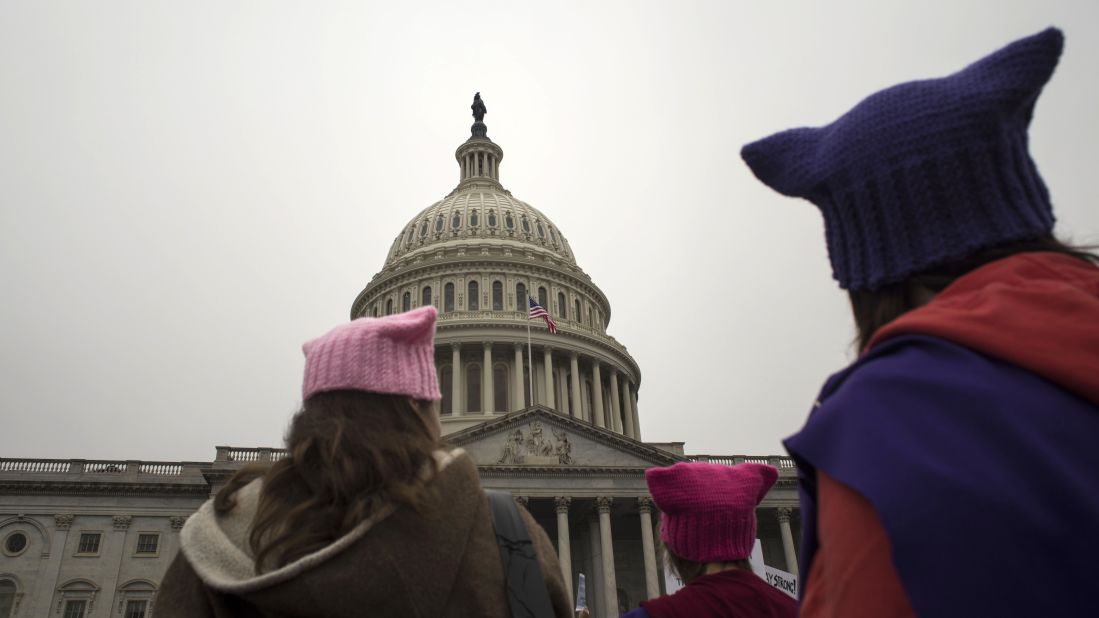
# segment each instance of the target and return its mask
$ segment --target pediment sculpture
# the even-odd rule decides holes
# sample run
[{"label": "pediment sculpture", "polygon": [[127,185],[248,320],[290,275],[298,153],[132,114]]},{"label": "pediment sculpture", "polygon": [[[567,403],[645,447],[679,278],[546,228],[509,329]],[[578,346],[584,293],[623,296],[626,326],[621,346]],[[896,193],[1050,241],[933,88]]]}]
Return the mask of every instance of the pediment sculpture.
[{"label": "pediment sculpture", "polygon": [[528,423],[526,433],[519,427],[507,434],[500,456],[496,463],[501,464],[530,465],[570,465],[574,462],[571,456],[572,446],[565,431],[560,431],[550,428],[551,436],[546,435],[541,421],[536,420],[532,423]]}]

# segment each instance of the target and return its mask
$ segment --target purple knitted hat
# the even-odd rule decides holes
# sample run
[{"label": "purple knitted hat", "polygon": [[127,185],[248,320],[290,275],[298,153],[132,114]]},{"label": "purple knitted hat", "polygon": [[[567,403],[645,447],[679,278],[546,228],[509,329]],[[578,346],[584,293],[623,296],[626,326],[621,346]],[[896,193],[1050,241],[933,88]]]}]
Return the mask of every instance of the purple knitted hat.
[{"label": "purple knitted hat", "polygon": [[1017,41],[947,77],[903,83],[871,95],[828,126],[787,130],[744,146],[741,155],[758,179],[784,195],[808,199],[822,210],[833,275],[843,289],[855,290],[875,289],[949,261],[995,245],[1049,235],[1054,223],[1049,194],[1029,154],[1027,131],[1038,96],[1057,65],[1063,46],[1062,31],[1052,28]]},{"label": "purple knitted hat", "polygon": [[355,390],[379,393],[404,395],[421,400],[441,400],[435,368],[433,340],[435,327],[436,310],[429,306],[403,313],[379,318],[361,318],[334,328],[326,334],[302,345],[306,360],[303,385],[303,400],[318,392],[337,390]]},{"label": "purple knitted hat", "polygon": [[672,467],[647,469],[645,473],[647,483],[654,501],[662,512],[660,530],[665,545],[679,557],[698,562],[717,562],[746,559],[750,556],[756,537],[756,523],[755,508],[777,480],[778,470],[768,465],[747,463],[733,466],[698,462],[676,463]]}]

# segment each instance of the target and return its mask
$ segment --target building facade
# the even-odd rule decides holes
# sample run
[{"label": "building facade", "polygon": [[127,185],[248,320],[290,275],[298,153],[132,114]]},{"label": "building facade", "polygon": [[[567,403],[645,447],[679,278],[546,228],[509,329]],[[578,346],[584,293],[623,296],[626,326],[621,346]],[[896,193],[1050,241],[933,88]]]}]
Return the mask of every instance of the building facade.
[{"label": "building facade", "polygon": [[[780,469],[780,479],[758,508],[758,532],[766,564],[795,573],[799,523],[794,463],[787,457],[685,456],[682,443],[643,442],[638,402],[641,370],[623,345],[606,333],[612,311],[608,299],[578,265],[563,232],[541,212],[512,196],[499,181],[503,149],[489,138],[480,119],[471,127],[471,137],[458,147],[459,183],[448,196],[419,213],[398,233],[383,266],[352,303],[351,317],[380,316],[430,304],[439,310],[435,358],[441,387],[444,435],[452,445],[465,449],[477,464],[484,487],[511,491],[555,541],[571,594],[581,572],[586,576],[587,603],[596,617],[611,617],[664,590],[665,578],[657,546],[659,516],[646,489],[644,469],[690,460],[769,463]],[[178,532],[185,520],[243,464],[274,460],[284,455],[281,449],[218,447],[212,462],[168,462],[0,459],[0,616],[149,617],[159,582],[178,549]],[[528,320],[528,295],[548,311],[557,325],[553,334],[541,320]]]}]

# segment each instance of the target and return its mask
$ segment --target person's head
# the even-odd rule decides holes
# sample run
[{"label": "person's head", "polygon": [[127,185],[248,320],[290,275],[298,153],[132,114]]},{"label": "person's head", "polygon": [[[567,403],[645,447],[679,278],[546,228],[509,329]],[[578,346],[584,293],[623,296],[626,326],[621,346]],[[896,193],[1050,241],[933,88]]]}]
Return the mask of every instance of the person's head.
[{"label": "person's head", "polygon": [[671,566],[684,581],[689,582],[706,571],[707,565],[716,563],[745,569],[756,538],[756,507],[777,480],[778,472],[773,466],[747,463],[731,466],[690,461],[663,468],[650,468],[645,474],[650,493],[661,513],[660,536]]},{"label": "person's head", "polygon": [[236,491],[261,475],[265,480],[249,538],[258,572],[289,563],[336,540],[386,504],[418,508],[426,484],[434,470],[433,459],[440,437],[438,410],[439,393],[433,359],[434,309],[430,307],[383,318],[363,318],[340,326],[302,346],[306,357],[302,409],[293,417],[286,438],[288,455],[268,468],[255,467],[240,470],[215,499],[215,510],[223,514],[234,507]]},{"label": "person's head", "polygon": [[949,76],[899,84],[869,96],[828,126],[787,130],[744,146],[741,156],[760,180],[783,195],[807,199],[819,207],[825,220],[826,241],[835,279],[850,293],[863,344],[883,318],[917,305],[960,275],[994,259],[1029,250],[1074,251],[1051,238],[1054,221],[1049,193],[1028,151],[1028,129],[1038,97],[1055,70],[1063,47],[1063,34],[1052,28],[1011,44]]}]

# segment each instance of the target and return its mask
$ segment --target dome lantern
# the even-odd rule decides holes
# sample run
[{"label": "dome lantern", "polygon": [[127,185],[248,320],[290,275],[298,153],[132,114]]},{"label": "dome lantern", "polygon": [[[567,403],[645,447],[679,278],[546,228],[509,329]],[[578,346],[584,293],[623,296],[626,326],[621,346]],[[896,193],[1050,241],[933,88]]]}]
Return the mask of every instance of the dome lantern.
[{"label": "dome lantern", "polygon": [[502,189],[499,179],[499,165],[503,157],[503,150],[487,136],[487,127],[482,120],[487,111],[478,91],[471,107],[475,121],[471,128],[471,137],[457,148],[455,156],[460,168],[460,176],[459,189],[472,185],[490,185]]}]

